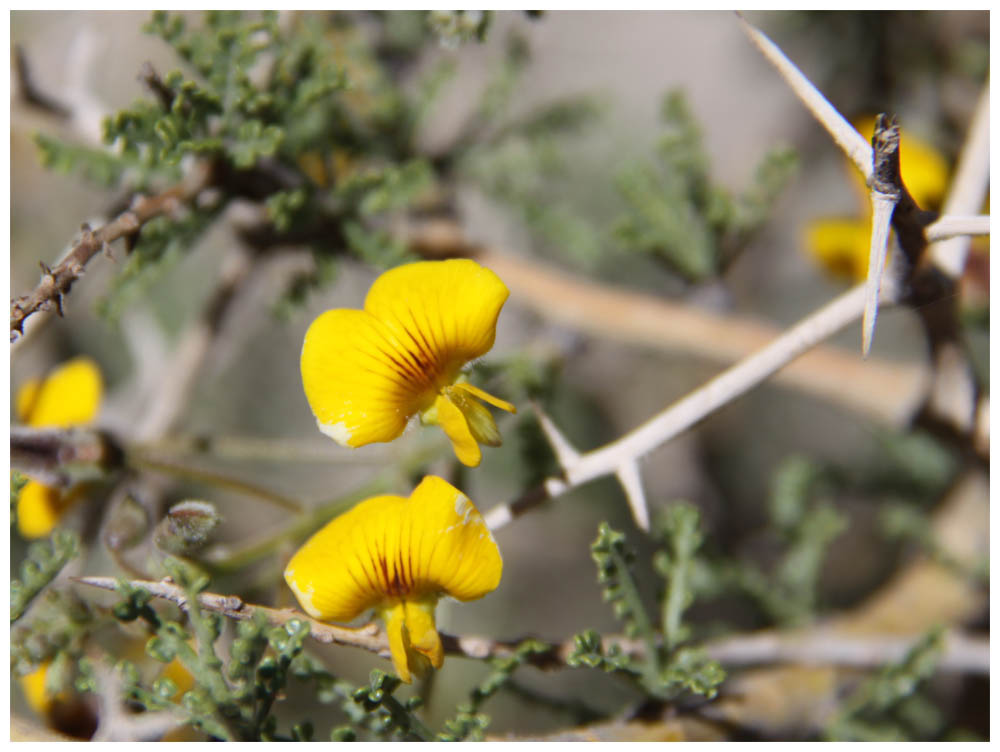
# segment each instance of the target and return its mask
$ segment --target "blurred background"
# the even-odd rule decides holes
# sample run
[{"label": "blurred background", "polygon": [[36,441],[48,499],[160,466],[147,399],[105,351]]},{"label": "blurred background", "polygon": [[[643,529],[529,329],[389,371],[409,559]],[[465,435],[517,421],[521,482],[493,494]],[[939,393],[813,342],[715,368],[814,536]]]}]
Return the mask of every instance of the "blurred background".
[{"label": "blurred background", "polygon": [[[864,218],[866,209],[846,158],[742,33],[735,15],[722,12],[595,12],[495,13],[481,42],[416,13],[344,14],[362,34],[428,35],[401,54],[376,57],[397,86],[417,102],[435,71],[450,70],[408,147],[437,165],[467,137],[477,144],[437,186],[469,240],[570,276],[784,329],[849,287],[807,250],[810,227],[828,217]],[[896,503],[928,515],[966,459],[941,441],[885,424],[797,387],[766,383],[645,457],[640,467],[653,515],[682,499],[700,508],[708,558],[771,573],[788,551],[769,512],[778,474],[796,457],[831,480],[822,495],[843,523],[823,551],[810,618],[850,609],[886,582],[914,549],[885,531],[883,510]],[[301,388],[297,365],[304,331],[316,315],[332,307],[358,307],[388,257],[341,253],[329,274],[288,306],[290,279],[316,268],[318,255],[289,240],[253,266],[199,366],[186,402],[157,448],[169,454],[171,438],[205,435],[270,440],[277,458],[201,455],[187,463],[265,487],[312,508],[355,491],[392,463],[454,479],[483,511],[519,497],[553,463],[522,400],[518,416],[499,419],[505,445],[485,452],[481,468],[460,473],[440,435],[412,426],[398,442],[348,451],[319,436]],[[129,177],[110,189],[42,166],[35,133],[92,149],[101,143],[102,118],[152,94],[139,77],[147,61],[161,76],[178,67],[193,75],[163,39],[143,32],[146,12],[13,12],[11,45],[22,52],[32,83],[70,114],[48,112],[23,98],[25,77],[11,76],[11,297],[28,292],[38,280],[38,261],[55,265],[85,221],[97,227],[128,197]],[[988,12],[749,13],[849,121],[894,111],[908,134],[932,144],[949,170],[953,167],[989,68]],[[252,211],[237,200],[142,285],[107,302],[127,261],[122,244],[92,261],[66,301],[66,318],[39,315],[11,352],[11,400],[20,384],[79,354],[98,362],[107,388],[97,424],[126,437],[154,405],[179,345],[209,299]],[[496,347],[478,366],[502,398],[535,396],[580,451],[612,441],[709,379],[728,361],[679,349],[642,347],[551,320],[519,301],[516,289],[500,318]],[[618,484],[606,478],[564,494],[496,532],[505,566],[500,589],[479,602],[440,605],[437,625],[449,633],[562,640],[588,627],[610,635],[622,629],[600,593],[589,548],[601,520],[624,532],[637,553],[636,575],[653,610],[660,581],[648,563],[658,544],[635,526]],[[492,734],[550,733],[578,722],[573,713],[529,694],[578,700],[606,717],[642,699],[614,675],[527,669],[518,674],[524,693],[501,693],[486,706]],[[744,204],[746,225],[713,230],[711,202],[698,204],[707,256],[689,263],[669,249],[676,227],[640,201],[658,186],[667,192],[681,167],[666,141],[681,139],[688,124],[697,132],[711,190],[740,198],[759,186],[763,200]],[[234,490],[175,476],[163,487],[158,508],[188,497],[212,501],[224,519],[213,545],[236,549],[285,528],[290,513]],[[699,600],[690,615],[697,639],[781,623],[746,592],[720,587]],[[279,574],[294,546],[287,542],[242,569],[220,573],[209,589],[280,607],[295,605]],[[928,362],[925,337],[915,313],[901,307],[881,312],[872,360],[919,370]],[[436,728],[488,670],[480,663],[450,657],[435,679],[424,717]],[[937,739],[958,726],[987,734],[985,684],[934,689],[944,718]],[[389,664],[363,651],[310,645],[329,670],[354,682]],[[988,301],[970,297],[966,335],[988,385]],[[580,101],[567,128],[517,129],[554,101]],[[75,573],[119,576],[114,558],[95,543]],[[91,531],[107,506],[99,497],[72,511],[63,524]],[[280,22],[341,28],[326,14],[283,14]],[[969,289],[988,288],[988,255],[982,245]],[[294,719],[310,701],[309,686],[293,684],[288,691]],[[860,327],[849,327],[830,343],[857,353]],[[137,548],[126,557],[147,572],[157,555]],[[27,547],[12,529],[12,569]],[[775,149],[771,178],[761,179],[758,168]],[[113,604],[112,594],[81,593],[89,600]],[[491,111],[482,104],[489,91],[504,104]],[[979,707],[957,719],[956,703]],[[200,15],[180,14],[197,27]]]}]

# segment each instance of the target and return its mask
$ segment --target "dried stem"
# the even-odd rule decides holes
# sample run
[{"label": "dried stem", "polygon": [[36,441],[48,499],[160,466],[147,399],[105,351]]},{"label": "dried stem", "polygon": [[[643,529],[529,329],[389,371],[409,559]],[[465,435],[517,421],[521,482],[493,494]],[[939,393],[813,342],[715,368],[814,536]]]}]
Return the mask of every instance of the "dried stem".
[{"label": "dried stem", "polygon": [[26,320],[37,311],[48,311],[54,308],[62,316],[64,295],[68,294],[74,282],[83,275],[86,264],[98,253],[109,249],[110,243],[120,238],[135,234],[148,221],[158,216],[172,212],[195,197],[208,184],[209,170],[200,167],[190,179],[155,196],[149,197],[137,196],[129,209],[95,231],[84,225],[81,238],[57,265],[51,269],[42,262],[43,276],[33,291],[12,301],[10,325],[12,342],[23,333]]}]

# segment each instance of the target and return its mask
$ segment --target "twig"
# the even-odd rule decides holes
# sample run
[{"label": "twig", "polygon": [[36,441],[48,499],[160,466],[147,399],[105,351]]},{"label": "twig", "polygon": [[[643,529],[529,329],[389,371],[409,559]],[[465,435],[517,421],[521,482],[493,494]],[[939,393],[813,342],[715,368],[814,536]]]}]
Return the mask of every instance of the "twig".
[{"label": "twig", "polygon": [[[990,86],[987,80],[975,111],[943,209],[943,215],[970,214],[981,211],[989,185],[989,112]],[[964,269],[970,241],[964,236],[934,243],[930,249],[935,266],[953,279],[960,277]]]},{"label": "twig", "polygon": [[[710,642],[704,645],[709,656],[734,667],[765,663],[795,663],[873,667],[882,665],[905,653],[914,641],[914,637],[851,637],[828,629],[789,634],[773,633],[747,635]],[[309,623],[312,638],[322,643],[358,647],[384,657],[390,656],[387,635],[376,623],[370,623],[358,628],[347,628],[321,622],[293,609],[275,609],[246,603],[238,597],[203,592],[198,598],[201,608],[241,620],[250,620],[259,612],[270,624],[278,626],[295,619]],[[989,673],[989,640],[951,632],[947,638],[939,667],[945,670],[983,674]],[[510,656],[524,640],[497,640],[487,637],[440,634],[446,654],[478,659]],[[536,667],[548,669],[565,667],[576,646],[575,640],[545,643],[548,649],[528,656],[527,661]],[[171,601],[185,609],[186,599],[184,590],[169,580],[158,581],[131,581],[130,586],[145,589],[155,597]],[[604,637],[604,649],[616,647],[625,655],[641,657],[646,649],[643,641],[619,636]],[[109,577],[79,577],[73,581],[114,592],[118,581]]]},{"label": "twig", "polygon": [[[742,666],[787,663],[806,665],[832,665],[848,667],[874,667],[901,660],[920,638],[919,636],[852,636],[825,629],[814,629],[791,633],[767,632],[733,637],[710,642],[704,646],[709,656],[727,666]],[[984,675],[989,675],[989,639],[969,636],[955,631],[946,633],[943,652],[937,667],[943,670]]]},{"label": "twig", "polygon": [[[142,66],[138,78],[156,97],[165,113],[170,111],[174,100],[174,93],[164,83],[150,61],[145,61]],[[185,108],[186,115],[191,106]]]},{"label": "twig", "polygon": [[319,441],[279,437],[219,436],[204,434],[189,435],[172,435],[149,443],[133,446],[138,451],[160,454],[203,456],[237,461],[300,462],[320,462],[326,464],[349,464],[353,465],[382,464],[390,461],[399,454],[387,447],[373,446],[362,452],[341,452],[327,440]]},{"label": "twig", "polygon": [[[356,646],[387,657],[390,653],[386,634],[374,623],[354,629],[319,622],[304,614],[290,609],[276,609],[244,603],[238,596],[227,596],[203,592],[199,597],[200,608],[241,620],[252,620],[257,612],[262,614],[271,625],[279,626],[296,619],[309,623],[312,637],[318,641],[324,643]],[[143,588],[155,597],[171,601],[183,609],[186,607],[187,599],[184,589],[167,579],[162,581],[135,580],[130,583],[133,587]],[[80,583],[112,591],[116,589],[118,579],[110,577],[80,577],[73,580]]]},{"label": "twig", "polygon": [[165,710],[134,713],[127,707],[121,680],[116,669],[108,665],[99,657],[93,655],[91,659],[100,704],[99,723],[92,740],[98,742],[127,741],[125,742],[152,741],[160,739],[170,730],[182,724],[187,719],[176,710]]},{"label": "twig", "polygon": [[73,465],[88,465],[105,471],[121,466],[123,458],[122,450],[108,434],[91,429],[81,428],[41,428],[15,425],[10,428],[10,456],[11,466],[50,486],[63,487],[70,486],[72,479],[67,467]]},{"label": "twig", "polygon": [[62,316],[64,295],[68,294],[74,282],[83,275],[85,265],[96,255],[117,239],[137,233],[145,223],[156,217],[173,211],[196,196],[207,185],[210,171],[202,166],[192,178],[153,197],[136,197],[129,209],[95,231],[84,225],[81,238],[64,258],[52,269],[41,263],[43,273],[42,278],[33,291],[12,301],[10,325],[12,342],[21,334],[26,320],[37,311],[49,311],[54,307]]},{"label": "twig", "polygon": [[[935,222],[926,228],[925,235],[928,241],[932,243],[948,239],[976,235],[990,235],[990,215],[948,215],[941,217]],[[941,266],[940,259],[935,259],[937,264]]]},{"label": "twig", "polygon": [[178,477],[182,477],[246,494],[287,510],[298,512],[302,511],[301,503],[275,492],[227,475],[225,475],[143,455],[133,453],[128,456],[128,464],[140,470],[159,472]]},{"label": "twig", "polygon": [[70,109],[53,98],[40,91],[33,80],[25,51],[22,45],[14,44],[15,60],[15,72],[21,98],[27,103],[61,119],[69,118],[72,114]]},{"label": "twig", "polygon": [[[858,286],[831,302],[788,330],[768,345],[711,380],[642,425],[609,444],[578,456],[574,462],[563,466],[563,477],[550,477],[543,484],[545,493],[535,495],[530,505],[521,500],[495,507],[485,515],[486,522],[493,529],[501,527],[523,512],[547,498],[552,498],[596,478],[616,472],[630,461],[636,460],[698,422],[714,411],[762,382],[795,358],[855,320],[863,311],[865,290]],[[886,289],[888,296],[896,291]]]}]

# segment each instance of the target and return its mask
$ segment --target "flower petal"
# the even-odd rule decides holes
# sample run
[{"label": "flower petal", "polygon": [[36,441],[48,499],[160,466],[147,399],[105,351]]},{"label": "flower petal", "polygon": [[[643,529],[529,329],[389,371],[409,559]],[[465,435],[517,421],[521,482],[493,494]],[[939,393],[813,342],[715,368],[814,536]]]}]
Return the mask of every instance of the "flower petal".
[{"label": "flower petal", "polygon": [[457,385],[452,387],[445,387],[445,396],[462,412],[472,436],[478,443],[496,447],[502,445],[502,438],[494,420],[488,409],[475,399],[470,393]]},{"label": "flower petal", "polygon": [[494,272],[469,259],[452,259],[444,261],[427,261],[403,265],[387,271],[376,280],[366,297],[365,310],[387,324],[399,339],[423,350],[444,367],[455,367],[454,373],[446,374],[448,384],[452,381],[463,364],[486,353],[493,346],[498,315],[509,294],[508,289]]},{"label": "flower petal", "polygon": [[[306,612],[318,619],[342,622],[349,622],[387,598],[399,594],[403,588],[393,584],[388,574],[390,553],[395,567],[398,551],[387,552],[385,543],[387,527],[398,530],[405,518],[406,498],[387,495],[370,498],[334,519],[312,536],[292,557],[285,571],[285,578]],[[392,539],[399,541],[397,531]]]},{"label": "flower petal", "polygon": [[29,706],[38,714],[43,716],[51,709],[54,699],[47,687],[48,672],[52,662],[46,659],[33,671],[27,674],[20,679],[22,691]]},{"label": "flower petal", "polygon": [[[486,353],[493,345],[498,315],[509,293],[495,273],[466,258],[445,261],[421,262],[401,266],[380,275],[368,293],[364,311],[331,310],[318,317],[307,331],[300,360],[304,390],[321,431],[345,446],[357,447],[376,441],[391,441],[401,434],[410,416],[432,408],[440,391],[454,382],[465,363]],[[470,458],[480,450],[465,452]],[[493,402],[502,407],[508,403]]]},{"label": "flower petal", "polygon": [[405,601],[405,613],[406,627],[413,650],[425,657],[434,668],[440,668],[443,663],[444,653],[440,637],[436,629],[435,614],[437,597],[413,601],[409,600]]},{"label": "flower petal", "polygon": [[451,441],[457,458],[465,465],[471,467],[476,467],[480,464],[482,455],[481,450],[471,428],[465,412],[445,394],[437,396],[434,406],[436,410],[436,420]]},{"label": "flower petal", "polygon": [[285,578],[305,610],[317,619],[349,622],[368,609],[402,600],[418,601],[445,593],[462,601],[481,597],[498,586],[503,565],[497,546],[478,511],[467,497],[439,477],[429,476],[423,480],[408,499],[396,496],[381,496],[366,500],[322,528],[297,551],[286,568]]},{"label": "flower petal", "polygon": [[48,487],[32,479],[20,491],[17,504],[17,523],[20,534],[26,539],[34,539],[48,536],[58,523],[66,507],[59,489]]},{"label": "flower petal", "polygon": [[373,442],[391,441],[402,433],[410,416],[419,408],[420,393],[431,385],[428,377],[422,373],[394,343],[383,326],[367,312],[337,308],[320,315],[309,328],[305,337],[301,358],[301,368],[304,391],[321,430],[344,446],[357,447]]},{"label": "flower petal", "polygon": [[15,413],[19,421],[23,423],[27,423],[36,402],[42,386],[42,381],[39,379],[31,379],[25,383],[18,389],[15,400]]},{"label": "flower petal", "polygon": [[442,479],[435,476],[426,476],[411,494],[411,507],[415,512],[414,539],[421,538],[419,542],[412,543],[418,582],[433,584],[438,591],[462,601],[479,599],[499,586],[502,572],[502,561],[498,547],[484,520],[469,498]]},{"label": "flower petal", "polygon": [[379,611],[379,615],[384,622],[389,642],[390,650],[395,671],[401,680],[407,683],[412,682],[410,669],[409,650],[409,641],[405,626],[405,610],[403,602],[398,602],[387,608]]},{"label": "flower petal", "polygon": [[17,414],[27,425],[35,427],[57,427],[66,428],[91,422],[97,415],[103,391],[101,375],[97,365],[90,358],[80,357],[68,361],[51,372],[40,385],[35,381],[29,382],[19,391],[16,401]]}]

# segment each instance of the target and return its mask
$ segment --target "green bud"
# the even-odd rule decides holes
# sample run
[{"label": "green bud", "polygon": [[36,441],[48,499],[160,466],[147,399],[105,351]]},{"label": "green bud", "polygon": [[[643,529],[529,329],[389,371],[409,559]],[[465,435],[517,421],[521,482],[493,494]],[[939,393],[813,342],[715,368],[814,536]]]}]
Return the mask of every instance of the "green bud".
[{"label": "green bud", "polygon": [[357,740],[357,735],[354,729],[349,726],[341,726],[334,728],[331,732],[331,741],[338,742],[349,742]]},{"label": "green bud", "polygon": [[177,693],[177,686],[174,681],[166,677],[156,679],[152,686],[153,692],[159,697],[166,700],[170,699]]},{"label": "green bud", "polygon": [[176,655],[176,651],[170,642],[154,636],[146,643],[146,651],[148,655],[161,662],[166,663],[170,662]]},{"label": "green bud", "polygon": [[158,549],[167,553],[179,555],[190,555],[205,547],[211,540],[212,535],[222,520],[214,506],[206,501],[187,500],[173,506],[157,526],[154,536],[154,543]]},{"label": "green bud", "polygon": [[136,619],[138,615],[138,610],[132,600],[118,602],[112,607],[112,612],[116,619],[123,621],[132,621]]}]

